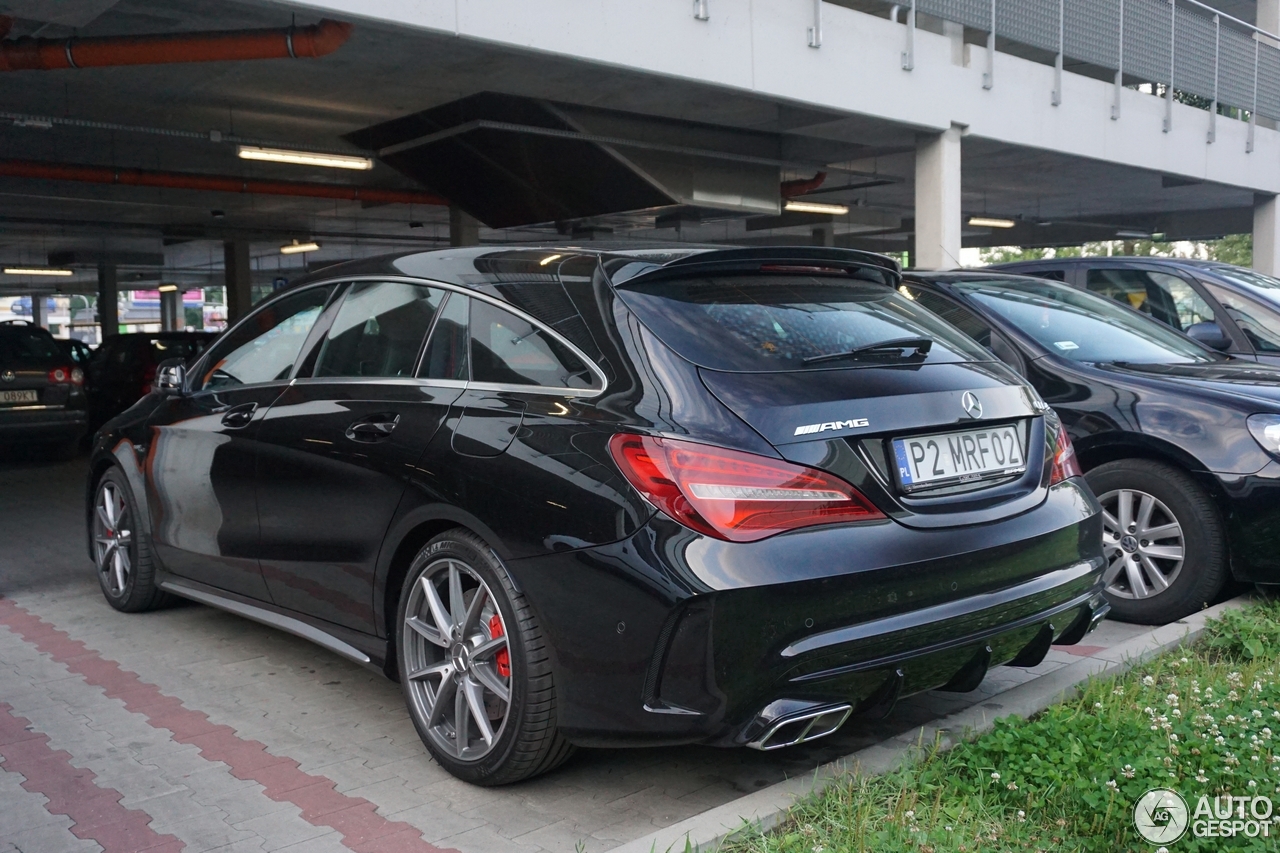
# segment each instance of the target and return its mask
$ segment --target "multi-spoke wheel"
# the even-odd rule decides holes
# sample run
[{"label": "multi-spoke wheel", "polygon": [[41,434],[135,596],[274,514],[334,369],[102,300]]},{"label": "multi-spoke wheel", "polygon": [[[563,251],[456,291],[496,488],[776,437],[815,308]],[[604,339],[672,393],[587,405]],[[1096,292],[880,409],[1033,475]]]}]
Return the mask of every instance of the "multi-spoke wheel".
[{"label": "multi-spoke wheel", "polygon": [[570,755],[571,747],[557,732],[555,722],[555,694],[549,662],[534,614],[512,584],[504,566],[481,540],[465,531],[451,531],[436,538],[420,552],[408,572],[401,595],[397,631],[398,669],[410,714],[423,741],[438,762],[456,776],[475,783],[493,785],[517,781],[551,769]]},{"label": "multi-spoke wheel", "polygon": [[167,597],[154,585],[154,573],[148,541],[138,528],[135,502],[126,479],[117,469],[111,469],[100,479],[94,492],[90,519],[93,553],[99,581],[106,598],[113,607],[123,611],[134,612],[152,609],[162,604]]},{"label": "multi-spoke wheel", "polygon": [[1185,548],[1182,526],[1166,505],[1152,495],[1137,490],[1121,489],[1097,496],[1103,508],[1104,530],[1104,548],[1109,564],[1105,575],[1106,591],[1114,597],[1141,599],[1156,595],[1168,589],[1182,570],[1185,558]]},{"label": "multi-spoke wheel", "polygon": [[1103,545],[1108,564],[1103,577],[1114,617],[1127,621],[1155,623],[1174,621],[1212,602],[1228,578],[1225,534],[1217,509],[1208,494],[1185,472],[1162,463],[1126,458],[1091,469],[1086,476],[1103,508]]},{"label": "multi-spoke wheel", "polygon": [[419,715],[427,721],[428,736],[439,749],[451,752],[458,760],[475,761],[491,752],[509,717],[511,668],[504,624],[488,585],[472,568],[447,556],[427,565],[410,592],[406,610],[404,650],[408,691]]}]

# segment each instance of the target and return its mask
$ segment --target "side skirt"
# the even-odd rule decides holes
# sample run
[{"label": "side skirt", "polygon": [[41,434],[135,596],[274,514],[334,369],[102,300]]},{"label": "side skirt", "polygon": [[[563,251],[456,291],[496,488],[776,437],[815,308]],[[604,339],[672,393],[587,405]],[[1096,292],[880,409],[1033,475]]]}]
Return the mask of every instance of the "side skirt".
[{"label": "side skirt", "polygon": [[314,623],[297,618],[263,602],[252,602],[240,596],[166,573],[159,585],[165,592],[234,614],[307,640],[352,661],[381,673],[383,660],[386,654],[385,640],[334,626],[321,627]]}]

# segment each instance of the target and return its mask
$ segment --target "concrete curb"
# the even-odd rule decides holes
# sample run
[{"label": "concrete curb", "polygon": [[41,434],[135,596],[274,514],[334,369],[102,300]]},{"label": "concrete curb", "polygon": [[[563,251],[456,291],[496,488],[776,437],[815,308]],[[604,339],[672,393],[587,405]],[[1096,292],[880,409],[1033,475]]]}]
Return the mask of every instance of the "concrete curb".
[{"label": "concrete curb", "polygon": [[819,793],[834,781],[850,773],[873,775],[885,773],[912,759],[921,745],[937,741],[944,750],[991,729],[997,718],[1012,715],[1028,717],[1053,704],[1077,695],[1079,685],[1092,677],[1120,673],[1159,654],[1199,637],[1209,619],[1248,603],[1250,595],[1243,595],[1180,620],[1148,631],[1107,650],[991,697],[988,701],[934,721],[815,769],[811,774],[781,782],[614,848],[613,853],[709,853],[748,827],[767,832],[785,820],[789,808],[800,799]]}]

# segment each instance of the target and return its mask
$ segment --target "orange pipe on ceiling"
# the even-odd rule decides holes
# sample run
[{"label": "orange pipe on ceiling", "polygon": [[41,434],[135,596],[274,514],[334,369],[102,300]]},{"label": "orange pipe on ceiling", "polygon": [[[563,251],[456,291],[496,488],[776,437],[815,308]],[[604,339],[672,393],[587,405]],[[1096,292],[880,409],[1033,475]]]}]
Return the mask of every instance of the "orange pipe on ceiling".
[{"label": "orange pipe on ceiling", "polygon": [[0,161],[0,176],[76,182],[220,192],[334,199],[383,204],[449,205],[448,201],[432,193],[421,191],[369,188],[309,182],[245,179],[236,177],[55,163],[9,159]]},{"label": "orange pipe on ceiling", "polygon": [[[346,42],[354,28],[351,24],[324,18],[317,24],[301,27],[229,31],[209,31],[180,34],[163,34],[56,39],[20,38],[0,42],[0,71],[38,70],[219,61],[237,61],[278,58],[318,58],[334,52]],[[0,20],[0,36],[9,30],[12,20]]]}]

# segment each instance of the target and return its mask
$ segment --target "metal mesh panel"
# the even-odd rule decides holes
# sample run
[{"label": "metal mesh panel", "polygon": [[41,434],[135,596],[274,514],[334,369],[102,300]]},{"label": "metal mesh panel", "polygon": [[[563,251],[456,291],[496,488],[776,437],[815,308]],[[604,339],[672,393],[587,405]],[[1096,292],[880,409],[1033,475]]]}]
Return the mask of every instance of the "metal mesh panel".
[{"label": "metal mesh panel", "polygon": [[996,31],[998,35],[1027,45],[1057,52],[1059,33],[1059,0],[998,0],[996,7]]},{"label": "metal mesh panel", "polygon": [[1173,85],[1177,89],[1210,99],[1214,96],[1215,29],[1212,19],[1205,15],[1180,7],[1177,11],[1177,40],[1175,48],[1174,76]]},{"label": "metal mesh panel", "polygon": [[1273,119],[1280,119],[1280,51],[1267,45],[1261,45],[1259,50],[1258,85],[1258,105],[1257,110],[1260,115]]},{"label": "metal mesh panel", "polygon": [[1124,71],[1149,82],[1168,82],[1170,66],[1170,28],[1171,24],[1170,5],[1162,0],[1126,0],[1124,26]]},{"label": "metal mesh panel", "polygon": [[1221,48],[1219,74],[1219,101],[1238,108],[1252,109],[1253,101],[1253,91],[1255,42],[1251,37],[1241,32],[1223,27],[1221,33]]},{"label": "metal mesh panel", "polygon": [[990,28],[991,13],[990,0],[917,0],[917,10],[974,28],[985,30]]},{"label": "metal mesh panel", "polygon": [[1067,0],[1064,11],[1065,25],[1065,56],[1114,70],[1118,59],[1120,12],[1119,0]]},{"label": "metal mesh panel", "polygon": [[[1280,50],[1268,43],[1258,44],[1252,34],[1224,24],[1218,33],[1211,15],[1203,10],[1171,5],[1169,0],[1064,0],[1063,50],[1065,57],[1113,70],[1119,66],[1121,10],[1123,4],[1123,65],[1126,79],[1165,84],[1171,82],[1176,89],[1208,99],[1215,97],[1215,69],[1219,103],[1247,110],[1255,108],[1255,49],[1257,53],[1257,110],[1260,115],[1280,120]],[[1058,49],[1059,0],[996,0],[996,33],[1003,38],[1056,53]],[[991,0],[917,0],[918,11],[984,31],[991,29]],[[1175,33],[1173,78],[1170,82],[1170,40]]]}]

